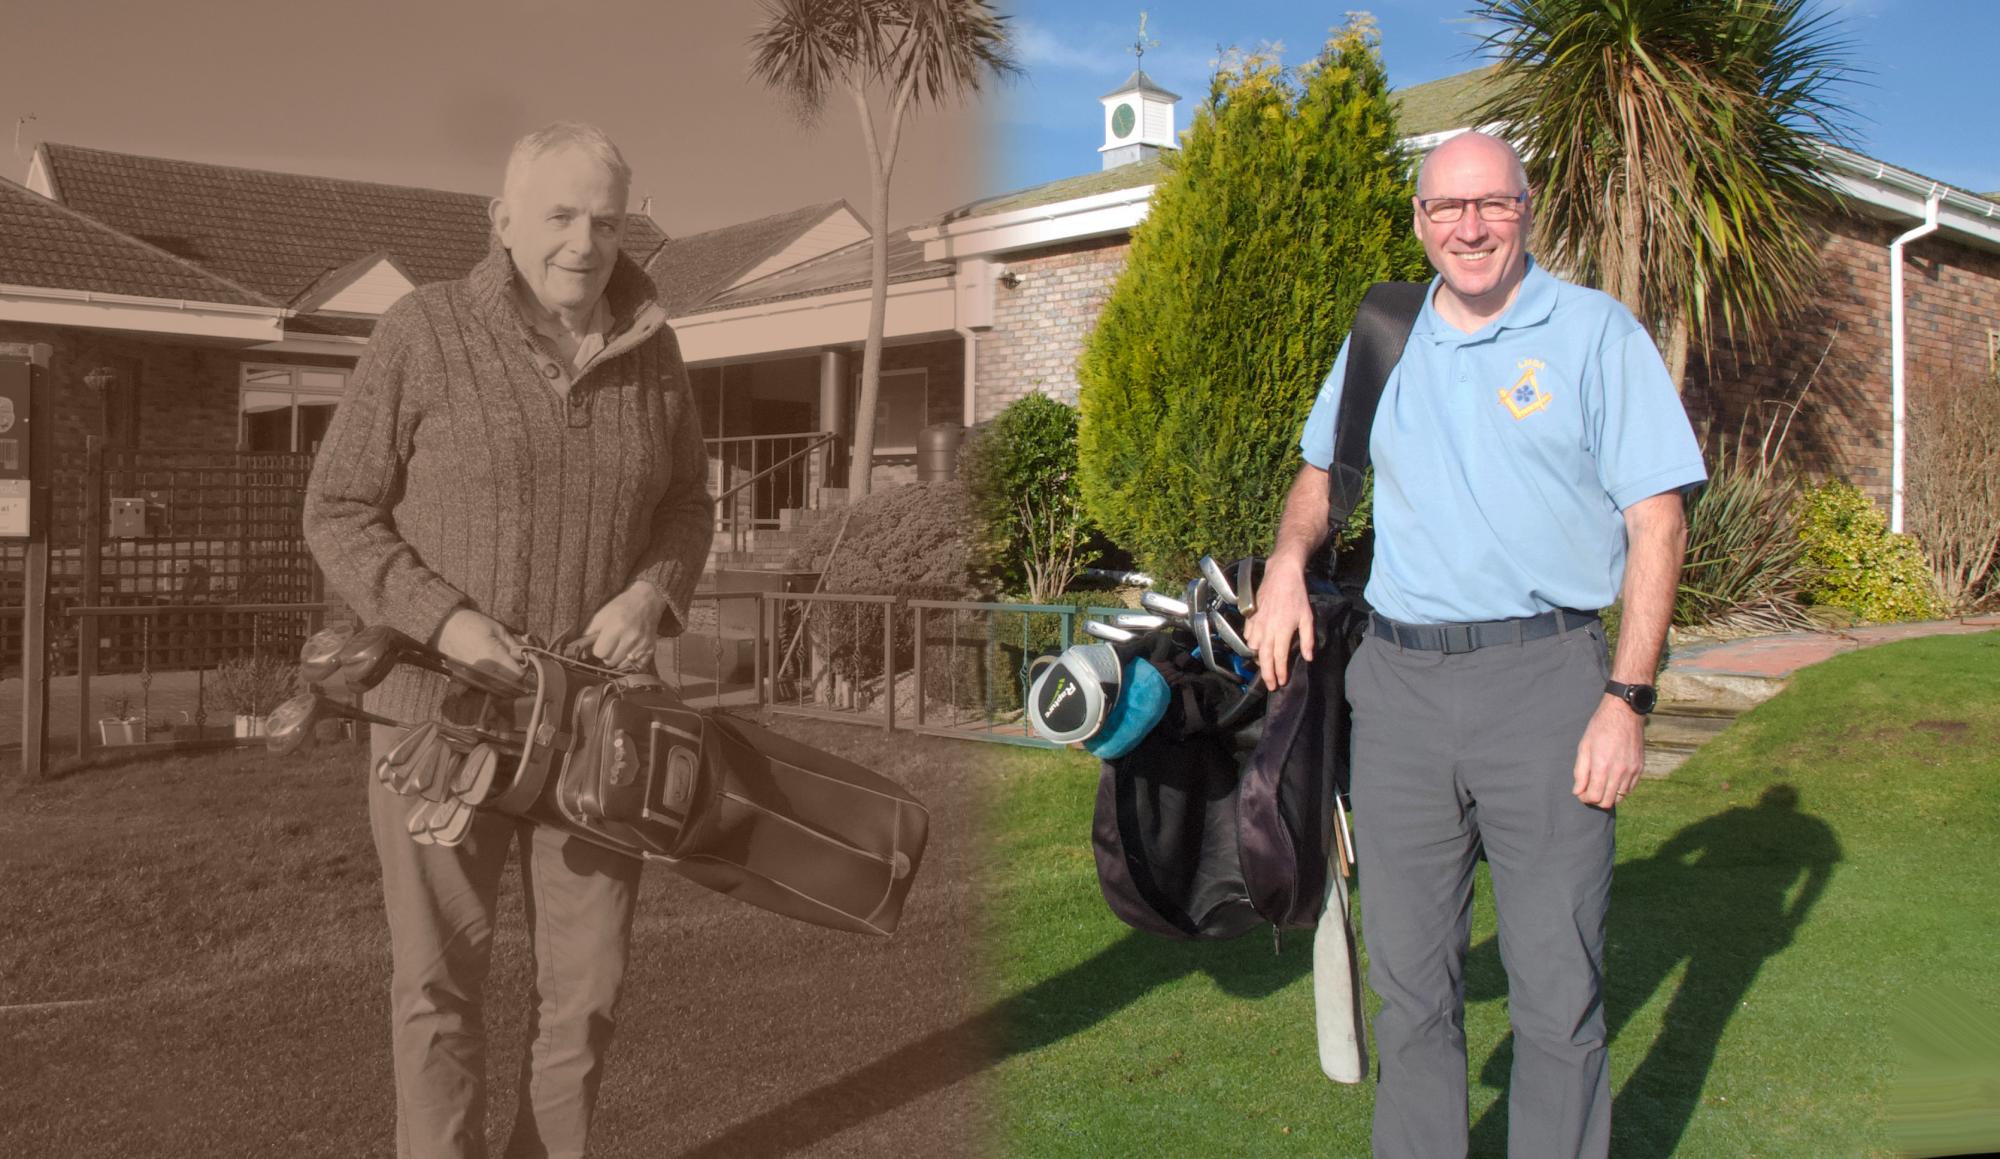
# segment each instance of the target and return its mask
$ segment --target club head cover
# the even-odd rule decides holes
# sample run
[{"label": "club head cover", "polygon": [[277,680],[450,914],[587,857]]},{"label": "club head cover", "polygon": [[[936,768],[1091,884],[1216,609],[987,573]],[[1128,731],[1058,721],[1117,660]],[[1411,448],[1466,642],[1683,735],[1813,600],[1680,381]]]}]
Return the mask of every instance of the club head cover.
[{"label": "club head cover", "polygon": [[1146,737],[1164,716],[1171,698],[1171,691],[1165,679],[1151,661],[1135,655],[1125,663],[1120,693],[1107,716],[1099,734],[1084,741],[1084,748],[1104,760],[1114,760],[1126,755]]},{"label": "club head cover", "polygon": [[1028,709],[1030,725],[1038,735],[1056,744],[1071,744],[1095,736],[1120,692],[1122,673],[1120,660],[1109,644],[1074,644],[1040,672],[1031,688]]}]

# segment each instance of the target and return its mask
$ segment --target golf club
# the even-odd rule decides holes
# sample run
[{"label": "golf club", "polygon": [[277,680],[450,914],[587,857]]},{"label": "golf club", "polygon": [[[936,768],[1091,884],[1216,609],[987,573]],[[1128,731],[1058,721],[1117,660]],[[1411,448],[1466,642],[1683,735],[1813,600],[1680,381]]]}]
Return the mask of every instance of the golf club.
[{"label": "golf club", "polygon": [[1234,679],[1238,676],[1234,671],[1220,663],[1216,655],[1215,641],[1211,629],[1211,613],[1204,611],[1195,613],[1190,616],[1190,626],[1196,638],[1198,652],[1203,662],[1211,671]]},{"label": "golf club", "polygon": [[1233,588],[1237,597],[1237,606],[1245,617],[1254,615],[1256,611],[1255,588],[1257,565],[1256,557],[1246,557],[1238,562],[1236,578]]},{"label": "golf club", "polygon": [[1146,610],[1162,616],[1168,621],[1186,625],[1191,608],[1184,601],[1150,590],[1141,593],[1140,603]]},{"label": "golf club", "polygon": [[1200,576],[1187,582],[1183,601],[1188,605],[1190,616],[1206,611],[1214,604],[1215,598],[1207,580]]},{"label": "golf club", "polygon": [[316,690],[308,690],[290,698],[273,711],[267,719],[266,730],[267,746],[271,752],[284,754],[296,751],[311,737],[315,725],[322,719],[347,719],[402,728],[402,723],[328,698]]},{"label": "golf club", "polygon": [[1218,608],[1211,612],[1212,627],[1216,636],[1237,655],[1254,659],[1257,653],[1248,645],[1237,626],[1231,622],[1230,609]]},{"label": "golf club", "polygon": [[364,691],[379,684],[397,664],[407,664],[450,677],[488,694],[508,698],[529,694],[533,689],[517,681],[451,661],[418,644],[409,637],[387,626],[375,625],[357,631],[340,651],[341,675],[349,688]]},{"label": "golf club", "polygon": [[1211,555],[1203,555],[1198,562],[1198,569],[1220,601],[1233,606],[1238,603],[1237,593],[1220,566]]},{"label": "golf club", "polygon": [[328,626],[314,633],[301,647],[299,669],[300,679],[308,684],[321,684],[340,670],[340,654],[355,631],[351,624]]},{"label": "golf club", "polygon": [[1081,625],[1083,634],[1102,640],[1114,643],[1130,642],[1138,637],[1136,633],[1102,621],[1092,620],[1084,620]]},{"label": "golf club", "polygon": [[1158,629],[1167,625],[1166,617],[1154,613],[1134,612],[1116,614],[1110,622],[1115,626],[1134,631],[1145,631]]}]

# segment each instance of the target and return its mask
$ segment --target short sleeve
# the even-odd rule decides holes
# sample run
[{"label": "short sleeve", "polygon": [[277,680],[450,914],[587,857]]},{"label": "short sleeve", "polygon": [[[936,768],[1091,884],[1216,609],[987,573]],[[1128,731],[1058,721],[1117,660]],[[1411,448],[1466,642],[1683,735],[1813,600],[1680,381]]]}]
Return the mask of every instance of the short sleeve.
[{"label": "short sleeve", "polygon": [[1634,322],[1630,331],[1608,345],[1601,363],[1601,393],[1593,436],[1599,480],[1615,506],[1621,510],[1651,496],[1696,485],[1706,480],[1706,470],[1682,401],[1650,336]]},{"label": "short sleeve", "polygon": [[1337,421],[1348,360],[1348,340],[1343,340],[1336,361],[1323,382],[1305,424],[1299,444],[1302,456],[1307,463],[1322,470],[1329,468],[1332,462]]}]

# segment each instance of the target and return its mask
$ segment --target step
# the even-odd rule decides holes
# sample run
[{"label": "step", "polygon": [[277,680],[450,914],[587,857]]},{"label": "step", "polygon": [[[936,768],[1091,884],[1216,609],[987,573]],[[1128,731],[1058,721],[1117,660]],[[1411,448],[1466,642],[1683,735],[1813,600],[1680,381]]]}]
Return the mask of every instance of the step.
[{"label": "step", "polygon": [[1670,666],[1659,678],[1658,689],[1662,702],[1698,704],[1739,711],[1747,710],[1778,694],[1785,686],[1785,678],[1736,673],[1710,672]]},{"label": "step", "polygon": [[1707,704],[1663,703],[1648,719],[1645,734],[1645,764],[1642,775],[1648,777],[1664,777],[1676,769],[1703,745],[1726,729],[1739,713],[1733,708]]}]

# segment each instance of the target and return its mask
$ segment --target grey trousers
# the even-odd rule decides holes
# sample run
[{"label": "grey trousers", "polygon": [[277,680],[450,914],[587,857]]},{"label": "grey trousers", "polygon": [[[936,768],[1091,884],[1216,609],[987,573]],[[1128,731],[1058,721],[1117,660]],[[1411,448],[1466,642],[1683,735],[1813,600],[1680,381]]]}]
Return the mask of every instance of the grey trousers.
[{"label": "grey trousers", "polygon": [[[505,1154],[510,1157],[583,1156],[627,957],[642,863],[556,831],[498,814],[480,816],[464,844],[456,849],[416,845],[404,828],[414,801],[370,780],[371,827],[381,865],[392,952],[391,1013],[399,1159],[481,1159],[485,1154],[486,1069],[483,1004],[501,876],[510,846],[519,847],[527,923],[535,958],[535,983],[530,998],[529,1050],[521,1071],[517,1113]],[[375,725],[374,754],[385,753],[402,731]]]},{"label": "grey trousers", "polygon": [[1346,686],[1354,719],[1352,796],[1368,979],[1383,1004],[1373,1026],[1380,1063],[1372,1139],[1377,1159],[1451,1159],[1468,1153],[1467,1060],[1463,1024],[1463,965],[1468,949],[1475,863],[1482,842],[1489,862],[1515,1042],[1509,1099],[1509,1154],[1516,1159],[1606,1156],[1609,1141],[1610,1101],[1601,980],[1605,921],[1614,855],[1614,815],[1576,800],[1571,791],[1576,746],[1600,699],[1607,670],[1601,628],[1594,621],[1558,636],[1453,655],[1409,650],[1370,636],[1350,662]]}]

